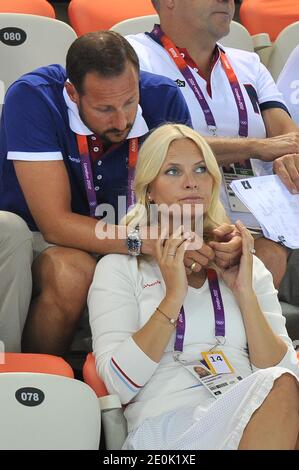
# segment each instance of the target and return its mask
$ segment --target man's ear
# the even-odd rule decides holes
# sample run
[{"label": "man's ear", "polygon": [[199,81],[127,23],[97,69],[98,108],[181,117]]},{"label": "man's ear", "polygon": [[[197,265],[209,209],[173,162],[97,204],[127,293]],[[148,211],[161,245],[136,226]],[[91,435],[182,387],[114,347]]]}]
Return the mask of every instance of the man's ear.
[{"label": "man's ear", "polygon": [[173,8],[175,4],[175,0],[165,0],[165,4],[167,8],[172,9],[173,9]]},{"label": "man's ear", "polygon": [[73,102],[77,104],[78,102],[78,93],[75,88],[73,84],[67,81],[66,83],[65,81],[65,85],[64,85],[68,95]]}]

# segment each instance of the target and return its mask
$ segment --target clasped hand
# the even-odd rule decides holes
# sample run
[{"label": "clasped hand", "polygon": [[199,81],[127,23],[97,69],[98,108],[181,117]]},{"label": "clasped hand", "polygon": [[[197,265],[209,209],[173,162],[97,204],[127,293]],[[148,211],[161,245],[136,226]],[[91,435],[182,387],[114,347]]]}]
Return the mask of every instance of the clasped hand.
[{"label": "clasped hand", "polygon": [[[231,267],[239,263],[242,250],[242,239],[239,231],[235,225],[225,223],[213,230],[214,240],[207,243],[202,242],[195,234],[195,240],[185,253],[184,260],[187,275],[191,274],[191,272],[199,272],[202,268],[206,268],[213,261],[216,266],[221,270]],[[198,247],[196,247],[196,239],[197,240]]]},{"label": "clasped hand", "polygon": [[183,227],[179,227],[169,238],[165,238],[166,234],[162,233],[156,244],[156,258],[160,268],[166,287],[166,294],[174,297],[183,301],[188,289],[188,276],[193,272],[199,272],[213,263],[223,280],[236,296],[241,295],[245,292],[248,287],[251,291],[252,283],[252,254],[254,251],[254,239],[246,228],[241,222],[237,222],[236,225],[224,224],[214,230],[214,234],[215,240],[201,246],[199,238],[192,232],[184,232]]}]

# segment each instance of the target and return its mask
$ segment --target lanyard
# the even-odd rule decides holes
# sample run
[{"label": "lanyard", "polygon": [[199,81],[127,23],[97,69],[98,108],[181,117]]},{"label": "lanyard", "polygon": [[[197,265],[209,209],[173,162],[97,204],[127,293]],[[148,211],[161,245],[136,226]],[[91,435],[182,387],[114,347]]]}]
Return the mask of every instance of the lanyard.
[{"label": "lanyard", "polygon": [[131,138],[129,144],[129,149],[128,172],[128,196],[127,209],[134,205],[135,203],[134,180],[135,172],[135,168],[137,163],[138,155],[138,138]]},{"label": "lanyard", "polygon": [[[159,25],[155,25],[154,29],[149,35],[153,40],[163,46],[178,68],[193,92],[203,112],[209,132],[214,136],[216,136],[217,130],[216,122],[210,107],[185,60],[184,60],[179,51],[174,44],[164,33]],[[233,93],[237,107],[239,116],[239,137],[248,137],[248,115],[245,100],[237,77],[229,61],[224,52],[220,48],[220,59]]]},{"label": "lanyard", "polygon": [[[207,271],[207,276],[209,284],[210,294],[211,294],[214,312],[215,324],[215,337],[218,343],[224,343],[225,339],[225,319],[223,303],[219,284],[216,271],[209,269]],[[178,319],[176,330],[175,346],[174,347],[175,355],[177,358],[179,354],[183,352],[184,338],[185,334],[186,322],[184,307],[182,305]]]},{"label": "lanyard", "polygon": [[[88,136],[80,135],[76,134],[77,140],[84,183],[91,217],[95,217],[95,215],[97,204],[97,199],[93,179],[93,175],[91,159],[88,142]],[[138,157],[138,138],[133,138],[129,140],[128,176],[128,187],[127,208],[131,206],[135,203],[134,180],[135,169]]]}]

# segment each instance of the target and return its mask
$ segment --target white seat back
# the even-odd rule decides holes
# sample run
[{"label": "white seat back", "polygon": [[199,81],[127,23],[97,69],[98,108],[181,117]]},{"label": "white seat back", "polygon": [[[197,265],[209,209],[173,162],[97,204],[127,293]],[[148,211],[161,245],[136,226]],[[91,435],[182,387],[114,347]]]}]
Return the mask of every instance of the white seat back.
[{"label": "white seat back", "polygon": [[268,64],[268,68],[272,75],[275,81],[278,77],[289,57],[291,53],[299,43],[299,20],[284,29],[278,36],[273,44],[270,58]]},{"label": "white seat back", "polygon": [[20,449],[27,450],[60,450],[64,449],[73,450],[98,450],[99,444],[101,427],[100,422],[100,405],[96,395],[92,389],[84,383],[77,380],[61,376],[37,373],[0,373],[0,415],[1,419],[0,434],[0,450]]},{"label": "white seat back", "polygon": [[0,13],[0,80],[2,83],[2,90],[6,91],[9,85],[23,74],[29,72],[38,67],[56,63],[60,64],[64,66],[67,51],[72,42],[78,37],[72,28],[64,22],[54,19],[35,15],[21,14]]},{"label": "white seat back", "polygon": [[158,15],[154,14],[155,15],[147,15],[139,17],[127,19],[120,22],[111,27],[110,29],[124,36],[131,34],[134,34],[146,32],[150,32],[153,28],[155,23],[159,24],[160,20]]},{"label": "white seat back", "polygon": [[230,33],[218,42],[227,47],[231,47],[248,51],[252,52],[254,51],[254,47],[251,35],[246,28],[242,25],[232,20],[230,28]]},{"label": "white seat back", "polygon": [[287,106],[290,112],[293,119],[299,127],[299,44],[292,52],[284,66],[278,78],[277,83],[278,88],[283,95]]}]

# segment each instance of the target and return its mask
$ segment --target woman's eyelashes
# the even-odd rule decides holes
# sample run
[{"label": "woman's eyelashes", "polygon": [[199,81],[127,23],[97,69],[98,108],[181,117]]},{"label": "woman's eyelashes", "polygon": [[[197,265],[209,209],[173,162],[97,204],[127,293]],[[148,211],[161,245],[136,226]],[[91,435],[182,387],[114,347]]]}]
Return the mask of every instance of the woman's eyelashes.
[{"label": "woman's eyelashes", "polygon": [[[169,168],[165,171],[166,176],[167,175],[175,176],[179,176],[182,174],[182,170],[180,168],[173,166]],[[205,173],[207,170],[206,166],[202,164],[196,166],[193,171],[198,174]]]}]

